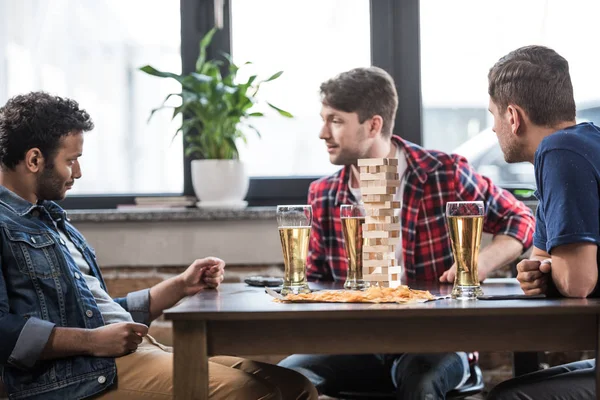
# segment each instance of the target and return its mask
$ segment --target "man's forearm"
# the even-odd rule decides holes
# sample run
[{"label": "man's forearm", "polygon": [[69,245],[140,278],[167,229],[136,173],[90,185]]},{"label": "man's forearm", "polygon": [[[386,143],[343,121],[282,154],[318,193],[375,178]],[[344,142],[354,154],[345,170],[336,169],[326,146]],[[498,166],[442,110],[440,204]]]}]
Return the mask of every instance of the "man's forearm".
[{"label": "man's forearm", "polygon": [[485,271],[485,275],[499,268],[508,264],[518,258],[523,252],[523,246],[521,242],[511,236],[505,235],[496,235],[490,244],[480,252],[478,259],[478,266],[481,271]]},{"label": "man's forearm", "polygon": [[181,279],[180,274],[157,284],[150,289],[150,321],[152,321],[160,316],[164,310],[173,306],[185,296],[183,288],[184,284]]},{"label": "man's forearm", "polygon": [[40,359],[51,359],[62,358],[81,355],[91,355],[90,330],[77,328],[65,328],[55,327],[52,332],[48,341],[41,355]]}]

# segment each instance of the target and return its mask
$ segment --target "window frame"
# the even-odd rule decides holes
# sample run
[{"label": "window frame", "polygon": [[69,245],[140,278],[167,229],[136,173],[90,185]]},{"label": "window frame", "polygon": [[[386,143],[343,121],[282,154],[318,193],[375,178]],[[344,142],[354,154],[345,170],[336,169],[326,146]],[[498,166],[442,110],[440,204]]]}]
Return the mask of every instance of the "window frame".
[{"label": "window frame", "polygon": [[[422,144],[422,109],[420,75],[419,0],[370,0],[371,44],[371,60],[373,65],[381,67],[391,74],[395,81],[399,98],[399,102],[394,131],[406,139],[418,144]],[[231,53],[231,0],[180,0],[181,22],[181,44],[182,72],[187,73],[193,71],[199,50],[198,44],[203,35],[213,27],[218,17],[217,6],[222,3],[222,28],[217,32],[209,49],[207,49],[208,57],[215,57],[223,52]],[[322,176],[304,176],[272,177],[251,177],[247,199],[249,206],[273,206],[279,204],[302,204],[306,202],[309,184]],[[69,209],[112,209],[121,204],[135,204],[135,197],[186,195],[194,195],[191,176],[191,159],[183,154],[184,162],[184,185],[182,193],[97,195],[72,195],[60,202],[62,206]]]}]

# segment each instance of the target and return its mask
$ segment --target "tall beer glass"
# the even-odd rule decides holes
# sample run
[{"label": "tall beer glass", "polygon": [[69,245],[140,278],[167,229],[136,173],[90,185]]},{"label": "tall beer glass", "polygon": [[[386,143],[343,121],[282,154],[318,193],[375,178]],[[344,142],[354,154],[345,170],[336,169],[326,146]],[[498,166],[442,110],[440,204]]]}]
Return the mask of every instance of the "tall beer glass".
[{"label": "tall beer glass", "polygon": [[345,243],[345,247],[348,263],[347,277],[344,285],[344,289],[361,290],[369,287],[369,282],[363,281],[363,225],[365,222],[365,210],[363,205],[358,204],[352,205],[340,205],[340,213]]},{"label": "tall beer glass", "polygon": [[304,293],[310,293],[306,276],[306,262],[308,254],[309,242],[312,220],[312,207],[309,205],[282,205],[277,207],[277,219],[285,267],[284,278],[284,282],[281,293],[282,295]]},{"label": "tall beer glass", "polygon": [[480,201],[472,202],[448,202],[446,208],[446,213],[453,253],[457,269],[452,295],[453,298],[465,300],[474,299],[483,294],[480,285],[478,275],[478,258],[484,220],[484,204]]}]

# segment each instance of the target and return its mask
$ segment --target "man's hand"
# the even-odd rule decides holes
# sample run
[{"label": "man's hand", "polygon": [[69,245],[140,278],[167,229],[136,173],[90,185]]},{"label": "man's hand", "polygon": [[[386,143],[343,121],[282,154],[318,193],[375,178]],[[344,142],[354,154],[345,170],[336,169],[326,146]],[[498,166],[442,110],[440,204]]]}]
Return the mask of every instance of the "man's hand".
[{"label": "man's hand", "polygon": [[[445,271],[439,279],[440,282],[445,283],[449,283],[453,284],[455,280],[456,274],[456,262],[450,269]],[[487,274],[487,270],[481,267],[478,267],[478,278],[481,283],[485,279]]]},{"label": "man's hand", "polygon": [[135,351],[141,342],[143,337],[147,335],[149,328],[145,325],[137,323],[116,323],[103,326],[89,331],[89,335],[90,355],[98,357],[119,357]]},{"label": "man's hand", "polygon": [[532,295],[545,294],[548,289],[548,279],[551,279],[551,259],[540,260],[530,259],[521,261],[517,266],[517,272],[518,270],[517,278],[523,291],[527,295]]},{"label": "man's hand", "polygon": [[183,287],[183,293],[187,296],[193,295],[205,288],[217,288],[224,278],[224,272],[225,262],[219,258],[213,257],[206,257],[208,258],[199,259],[193,262],[180,276]]}]

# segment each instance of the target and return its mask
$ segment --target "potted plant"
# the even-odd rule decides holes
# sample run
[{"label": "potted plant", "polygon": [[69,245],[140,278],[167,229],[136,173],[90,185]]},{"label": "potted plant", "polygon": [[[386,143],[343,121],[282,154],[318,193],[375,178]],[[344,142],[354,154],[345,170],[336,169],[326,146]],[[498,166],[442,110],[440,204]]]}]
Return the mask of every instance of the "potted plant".
[{"label": "potted plant", "polygon": [[[182,133],[184,142],[185,154],[192,159],[191,169],[193,186],[196,196],[200,201],[199,206],[235,207],[246,206],[244,201],[248,188],[249,180],[243,164],[239,159],[238,144],[246,141],[244,126],[251,129],[260,137],[259,131],[249,123],[250,118],[265,116],[260,112],[252,111],[252,107],[257,103],[256,96],[262,83],[273,81],[280,77],[283,71],[279,71],[264,81],[257,80],[257,75],[253,75],[243,82],[236,79],[239,67],[234,64],[230,54],[223,53],[224,60],[207,60],[206,50],[216,31],[215,27],[200,40],[200,52],[196,62],[195,71],[188,74],[179,74],[160,71],[148,65],[139,69],[144,72],[157,77],[174,79],[182,85],[182,93],[170,93],[159,107],[151,111],[150,118],[156,111],[166,108],[173,108],[173,118],[182,115],[182,123],[175,135]],[[285,117],[291,118],[292,114],[267,102],[267,105]],[[177,106],[166,105],[171,97],[179,97],[182,103]],[[222,69],[227,70],[224,75]]]}]

